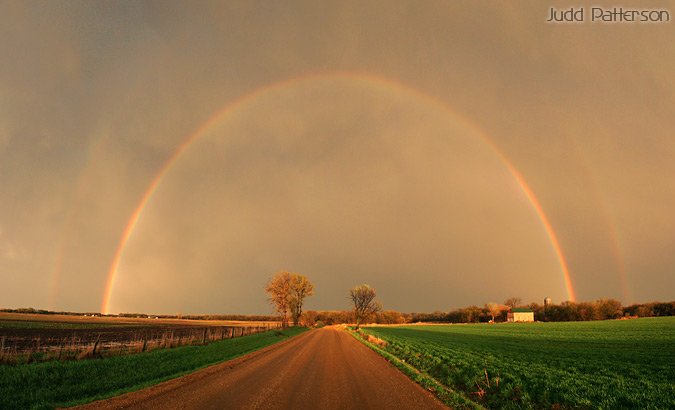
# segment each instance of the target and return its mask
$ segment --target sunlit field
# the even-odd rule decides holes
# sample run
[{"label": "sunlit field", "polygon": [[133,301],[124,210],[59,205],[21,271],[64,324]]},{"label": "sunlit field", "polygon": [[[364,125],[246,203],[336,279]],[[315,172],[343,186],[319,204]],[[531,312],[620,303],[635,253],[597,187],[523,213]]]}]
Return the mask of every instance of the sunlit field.
[{"label": "sunlit field", "polygon": [[365,328],[363,332],[379,338],[389,344],[379,347],[434,378],[441,383],[461,392],[468,398],[488,408],[579,408],[602,409],[632,408],[651,409],[675,408],[675,317],[585,322],[410,326]]},{"label": "sunlit field", "polygon": [[198,343],[227,339],[263,332],[280,326],[275,322],[168,319],[112,317],[101,317],[62,315],[21,314],[0,312],[0,364],[12,364],[29,363],[35,361],[62,360],[119,355],[142,352],[159,348],[170,348]]},{"label": "sunlit field", "polygon": [[268,322],[244,321],[214,320],[197,320],[166,318],[120,317],[69,315],[53,314],[55,315],[20,313],[14,313],[0,312],[0,328],[17,327],[39,328],[60,327],[74,328],[79,327],[85,328],[95,326],[105,327],[108,326],[131,326],[136,325],[143,326],[166,325],[194,325],[203,326],[206,324],[213,326],[247,326],[253,324],[260,324]]}]

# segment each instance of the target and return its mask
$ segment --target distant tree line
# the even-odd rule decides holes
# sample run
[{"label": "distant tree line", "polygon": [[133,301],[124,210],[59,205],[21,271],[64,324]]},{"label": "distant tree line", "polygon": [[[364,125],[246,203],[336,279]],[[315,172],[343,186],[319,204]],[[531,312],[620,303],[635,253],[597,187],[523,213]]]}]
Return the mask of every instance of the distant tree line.
[{"label": "distant tree line", "polygon": [[[542,305],[537,303],[523,304],[519,298],[511,298],[503,304],[491,302],[482,307],[471,306],[446,312],[437,311],[430,313],[403,313],[391,310],[374,312],[366,315],[360,320],[361,323],[400,324],[422,322],[451,323],[471,323],[504,322],[509,308],[522,307],[533,309],[535,321],[549,322],[618,319],[624,317],[648,317],[675,316],[675,302],[653,302],[623,306],[620,301],[612,299],[599,299],[593,302],[572,302],[566,301],[559,304]],[[301,313],[297,324],[308,326],[318,326],[348,323],[356,323],[355,310],[325,311],[308,310]],[[137,317],[180,318],[192,320],[269,321],[281,321],[280,317],[276,315],[152,315],[137,313],[121,313],[121,317]],[[19,313],[74,315],[80,316],[84,315],[101,314],[97,313],[58,312],[31,308],[5,309],[0,309],[0,312]]]},{"label": "distant tree line", "polygon": [[233,321],[279,321],[279,317],[272,315],[243,315],[239,314],[219,315],[157,315],[157,317],[161,319],[166,318],[175,318],[191,320],[210,320]]},{"label": "distant tree line", "polygon": [[11,313],[41,314],[46,315],[59,315],[82,316],[90,316],[94,315],[101,316],[118,316],[116,315],[103,315],[97,312],[81,312],[59,311],[53,311],[41,309],[36,309],[31,307],[25,308],[20,308],[13,309],[9,308],[0,308],[0,312]]},{"label": "distant tree line", "polygon": [[[510,304],[498,304],[491,302],[482,307],[476,306],[471,306],[447,312],[436,311],[431,313],[403,313],[391,310],[377,312],[363,319],[362,323],[393,324],[400,324],[422,322],[447,323],[486,323],[491,321],[498,322],[505,322],[507,313],[510,308],[528,308],[534,311],[535,320],[544,322],[581,321],[616,319],[624,317],[642,317],[675,316],[675,302],[654,302],[624,306],[619,301],[612,299],[599,299],[593,302],[572,302],[566,301],[559,304],[541,305],[536,303],[522,304],[518,298],[511,298],[516,300],[514,304],[512,299]],[[302,314],[301,324],[307,326],[318,326],[348,323],[356,323],[355,312],[346,310],[336,311],[320,311],[308,310]]]},{"label": "distant tree line", "polygon": [[[351,324],[356,323],[355,310],[325,311],[319,311],[309,310],[303,313],[301,320],[301,324],[307,326],[318,326],[340,324],[346,323]],[[409,323],[411,318],[409,314],[399,312],[391,310],[387,310],[365,315],[360,322],[365,323],[390,324],[402,324]]]},{"label": "distant tree line", "polygon": [[479,323],[492,321],[501,322],[506,321],[506,314],[510,308],[528,308],[534,311],[534,321],[550,322],[573,321],[583,321],[617,319],[624,317],[640,317],[675,316],[675,302],[654,302],[624,306],[616,299],[599,299],[593,302],[574,302],[566,301],[559,304],[550,304],[545,306],[537,303],[524,304],[520,303],[518,298],[512,298],[519,302],[509,304],[509,300],[501,305],[490,302],[483,307],[471,306],[447,312],[419,313],[410,313],[410,322],[437,322],[460,323]]},{"label": "distant tree line", "polygon": [[31,307],[27,308],[7,309],[9,308],[0,309],[0,312],[13,313],[20,313],[41,314],[63,314],[84,315],[80,313],[81,314],[66,312],[54,312],[46,310],[40,309],[35,309]]},{"label": "distant tree line", "polygon": [[128,318],[146,318],[173,319],[204,320],[239,321],[279,321],[279,317],[274,315],[243,315],[239,314],[217,315],[209,315],[205,314],[199,315],[184,315],[180,314],[174,315],[154,315],[142,313],[126,313],[102,315],[98,312],[80,312],[58,311],[51,311],[42,309],[28,308],[18,308],[14,309],[6,308],[0,308],[0,312],[11,313],[22,313],[33,314],[56,315],[85,316],[125,317]]}]

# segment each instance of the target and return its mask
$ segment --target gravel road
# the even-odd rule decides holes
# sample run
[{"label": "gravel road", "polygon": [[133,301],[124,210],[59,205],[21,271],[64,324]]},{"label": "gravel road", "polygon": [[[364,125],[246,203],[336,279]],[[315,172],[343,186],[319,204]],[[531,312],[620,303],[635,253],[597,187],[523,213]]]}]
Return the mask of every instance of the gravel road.
[{"label": "gravel road", "polygon": [[78,407],[77,410],[108,409],[346,409],[448,409],[428,392],[408,379],[383,358],[360,343],[343,331],[332,327],[328,327],[308,332],[248,355],[139,391]]}]

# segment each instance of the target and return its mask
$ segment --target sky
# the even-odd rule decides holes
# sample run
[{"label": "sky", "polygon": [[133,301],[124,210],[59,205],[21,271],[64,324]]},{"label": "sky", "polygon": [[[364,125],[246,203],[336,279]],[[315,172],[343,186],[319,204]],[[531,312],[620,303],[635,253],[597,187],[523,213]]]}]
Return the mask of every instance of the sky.
[{"label": "sky", "polygon": [[[349,310],[348,289],[365,283],[373,287],[385,309],[407,312],[445,311],[519,296],[524,302],[617,299],[625,303],[675,300],[675,23],[591,23],[587,6],[585,22],[547,23],[551,7],[566,11],[578,3],[533,1],[507,2],[399,1],[284,2],[8,1],[0,7],[0,308],[30,307],[63,311],[210,314],[271,314],[263,287],[280,270],[305,274],[316,288],[305,309]],[[675,11],[675,1],[625,2],[623,8]]]}]

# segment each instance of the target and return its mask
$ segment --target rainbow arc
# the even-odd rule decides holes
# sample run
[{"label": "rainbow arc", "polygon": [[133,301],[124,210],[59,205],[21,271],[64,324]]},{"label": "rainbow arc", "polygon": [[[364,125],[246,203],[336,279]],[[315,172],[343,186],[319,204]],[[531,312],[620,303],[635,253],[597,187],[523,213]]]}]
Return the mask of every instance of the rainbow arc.
[{"label": "rainbow arc", "polygon": [[253,91],[241,97],[227,105],[199,127],[190,135],[184,141],[164,164],[149,185],[130,218],[124,230],[111,265],[109,269],[101,307],[101,313],[109,314],[111,300],[120,263],[127,243],[152,196],[168,172],[180,157],[187,151],[191,144],[238,108],[268,92],[290,86],[306,82],[329,78],[342,79],[348,79],[370,83],[375,83],[413,94],[433,103],[453,116],[462,120],[464,125],[483,140],[499,158],[518,185],[533,207],[543,226],[554,250],[560,266],[569,300],[575,301],[575,295],[569,271],[558,240],[546,215],[535,195],[522,177],[504,156],[474,124],[458,115],[450,106],[435,97],[391,80],[371,75],[350,73],[330,73],[326,74],[315,74],[289,79],[264,86]]}]

